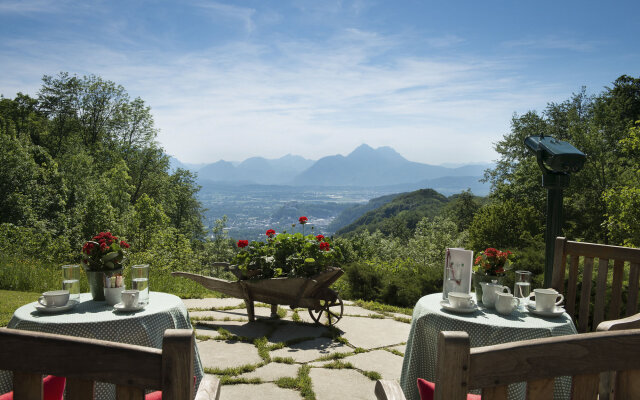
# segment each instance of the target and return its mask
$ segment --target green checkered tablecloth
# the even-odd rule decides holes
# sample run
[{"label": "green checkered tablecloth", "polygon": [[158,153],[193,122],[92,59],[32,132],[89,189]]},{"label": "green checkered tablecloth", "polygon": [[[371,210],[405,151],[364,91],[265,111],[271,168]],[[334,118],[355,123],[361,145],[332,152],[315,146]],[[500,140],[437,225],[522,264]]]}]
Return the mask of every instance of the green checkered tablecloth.
[{"label": "green checkered tablecloth", "polygon": [[[92,301],[89,293],[81,294],[80,303],[72,309],[58,314],[47,314],[37,311],[33,302],[17,309],[8,325],[9,328],[40,332],[61,334],[151,347],[161,349],[165,329],[192,329],[186,307],[179,297],[169,294],[151,291],[149,303],[143,310],[129,313],[115,312],[113,308],[104,302]],[[115,399],[115,386],[110,384],[96,383],[96,399]],[[0,371],[0,394],[11,390],[12,384],[11,372]],[[197,347],[195,347],[195,374],[199,383],[203,375],[203,371]]]},{"label": "green checkered tablecloth", "polygon": [[[568,314],[553,318],[542,318],[525,311],[515,311],[507,316],[500,315],[493,309],[487,309],[481,306],[478,311],[470,314],[455,313],[443,309],[440,304],[442,293],[436,293],[422,297],[415,306],[404,358],[400,383],[407,400],[418,400],[419,396],[416,382],[418,377],[431,381],[435,381],[435,374],[438,334],[442,331],[464,331],[469,334],[472,347],[478,347],[531,339],[565,335],[578,333]],[[569,398],[570,382],[568,378],[556,379],[555,397],[560,399]],[[517,384],[509,386],[509,399],[524,398],[524,385]]]}]

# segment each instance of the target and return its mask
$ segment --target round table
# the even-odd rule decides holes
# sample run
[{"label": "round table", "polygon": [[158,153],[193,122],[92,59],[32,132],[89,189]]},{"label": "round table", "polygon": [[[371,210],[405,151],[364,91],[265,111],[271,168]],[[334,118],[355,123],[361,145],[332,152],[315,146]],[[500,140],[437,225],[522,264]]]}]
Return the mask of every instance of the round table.
[{"label": "round table", "polygon": [[[149,304],[142,310],[134,312],[118,312],[104,302],[92,301],[90,293],[80,294],[80,303],[72,309],[61,313],[53,314],[39,312],[35,307],[35,302],[22,306],[16,310],[7,327],[15,329],[59,334],[104,340],[120,343],[132,344],[161,349],[165,329],[192,329],[187,310],[181,299],[174,295],[158,292],[150,292]],[[96,399],[115,399],[115,385],[103,383],[96,383]],[[11,372],[0,373],[0,394],[11,390],[12,384]],[[195,376],[198,385],[203,375],[203,371],[197,347],[194,343]]]},{"label": "round table", "polygon": [[[501,315],[493,309],[486,309],[481,304],[477,311],[467,314],[451,312],[441,308],[442,293],[434,293],[421,298],[414,308],[412,322],[405,352],[400,383],[407,400],[418,400],[419,396],[416,382],[419,377],[435,382],[435,374],[438,334],[442,331],[464,331],[469,334],[471,347],[477,347],[500,344],[508,342],[572,334],[578,333],[568,313],[554,318],[543,318],[518,309],[508,316]],[[569,398],[570,380],[566,378],[556,379],[555,392],[557,398]],[[509,386],[509,399],[524,398],[524,385],[518,384]]]}]

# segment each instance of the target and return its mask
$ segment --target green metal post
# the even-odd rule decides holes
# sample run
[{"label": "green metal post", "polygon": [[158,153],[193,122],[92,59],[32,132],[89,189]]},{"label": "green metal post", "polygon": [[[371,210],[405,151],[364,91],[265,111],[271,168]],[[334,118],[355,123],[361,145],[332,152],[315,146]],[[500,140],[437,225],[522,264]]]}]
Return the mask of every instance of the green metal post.
[{"label": "green metal post", "polygon": [[563,221],[563,189],[569,186],[569,175],[562,173],[545,172],[542,178],[542,186],[548,189],[547,202],[547,216],[546,220],[545,249],[544,287],[547,288],[551,287],[555,245],[555,240],[561,233]]}]

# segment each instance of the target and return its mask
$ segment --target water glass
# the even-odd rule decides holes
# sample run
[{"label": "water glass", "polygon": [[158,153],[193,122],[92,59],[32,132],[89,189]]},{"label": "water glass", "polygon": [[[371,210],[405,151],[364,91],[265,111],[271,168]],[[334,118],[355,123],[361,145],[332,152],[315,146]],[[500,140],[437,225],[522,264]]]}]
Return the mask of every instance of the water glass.
[{"label": "water glass", "polygon": [[63,276],[62,289],[69,291],[69,299],[72,300],[79,301],[80,295],[80,285],[79,281],[80,277],[80,265],[62,265]]},{"label": "water glass", "polygon": [[133,265],[132,268],[132,290],[138,290],[139,294],[138,300],[138,304],[142,304],[146,305],[149,301],[149,264]]},{"label": "water glass", "polygon": [[520,299],[520,308],[524,308],[528,303],[528,299],[530,294],[531,288],[531,281],[532,273],[528,271],[519,270],[521,271],[515,271],[515,276],[514,297]]}]

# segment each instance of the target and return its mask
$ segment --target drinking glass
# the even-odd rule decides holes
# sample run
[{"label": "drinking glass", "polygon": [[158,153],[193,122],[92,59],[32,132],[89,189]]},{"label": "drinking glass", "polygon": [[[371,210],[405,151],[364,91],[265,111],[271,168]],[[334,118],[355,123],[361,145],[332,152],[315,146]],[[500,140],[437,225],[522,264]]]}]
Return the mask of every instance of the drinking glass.
[{"label": "drinking glass", "polygon": [[63,276],[62,289],[64,290],[68,290],[70,294],[69,299],[78,301],[80,296],[80,286],[79,282],[80,276],[80,265],[62,265]]},{"label": "drinking glass", "polygon": [[133,265],[132,268],[132,289],[139,291],[138,303],[146,305],[149,301],[149,264]]},{"label": "drinking glass", "polygon": [[521,309],[525,308],[529,301],[528,300],[531,288],[531,279],[532,273],[528,271],[519,270],[521,271],[515,271],[515,276],[514,297],[515,297],[520,299],[520,307]]}]

